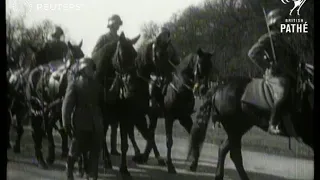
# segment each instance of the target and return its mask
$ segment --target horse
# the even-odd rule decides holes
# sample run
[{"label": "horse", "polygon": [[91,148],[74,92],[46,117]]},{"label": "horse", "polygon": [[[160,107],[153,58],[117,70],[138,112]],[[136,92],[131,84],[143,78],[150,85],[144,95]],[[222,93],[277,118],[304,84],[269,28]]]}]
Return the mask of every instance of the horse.
[{"label": "horse", "polygon": [[[190,133],[192,122],[191,115],[194,111],[194,105],[195,101],[194,96],[194,85],[198,83],[202,80],[207,78],[212,66],[211,61],[212,53],[206,52],[199,48],[196,53],[192,53],[185,57],[179,64],[172,75],[172,79],[169,85],[166,89],[164,95],[163,93],[164,98],[162,100],[164,103],[163,109],[157,112],[153,110],[149,115],[150,123],[149,130],[152,135],[152,141],[147,141],[153,143],[154,143],[154,136],[158,117],[165,117],[165,122],[167,141],[167,168],[169,173],[177,173],[171,159],[171,151],[173,143],[172,135],[172,131],[174,120],[178,119],[181,125],[185,128],[188,133]],[[143,163],[147,161],[152,148],[156,148],[156,144],[147,144],[145,151],[141,157],[137,158],[137,162]],[[160,93],[161,93],[158,89],[158,97]],[[193,164],[197,164],[197,162],[193,162]],[[190,167],[192,169],[194,165]]]},{"label": "horse", "polygon": [[[138,39],[136,38],[132,40],[126,38],[122,31],[118,41],[105,44],[102,48],[92,55],[92,58],[96,65],[96,76],[103,86],[103,92],[101,104],[101,108],[103,113],[104,125],[104,132],[106,136],[108,126],[114,121],[120,122],[121,140],[121,164],[120,171],[122,175],[130,175],[127,169],[126,156],[128,148],[127,136],[128,132],[128,126],[130,126],[130,116],[124,117],[127,113],[122,112],[128,109],[125,102],[128,94],[131,90],[127,89],[127,85],[134,73],[134,68],[133,64],[137,54],[133,46],[133,45]],[[113,167],[110,158],[106,142],[104,139],[103,151],[104,169],[108,169]]]},{"label": "horse", "polygon": [[[84,57],[84,55],[81,49],[82,40],[79,45],[73,45],[68,41],[68,52],[66,56],[67,62],[54,63],[52,62],[38,66],[31,71],[28,78],[28,84],[26,90],[26,95],[30,105],[31,115],[32,135],[34,142],[35,155],[39,166],[44,169],[47,169],[49,165],[53,164],[55,159],[55,146],[52,131],[58,119],[61,121],[61,107],[62,101],[67,85],[67,79],[68,73],[72,73],[72,66],[75,61]],[[68,150],[67,135],[64,130],[60,129],[59,131],[62,139],[62,156],[66,156]],[[42,139],[46,134],[48,141],[48,155],[45,163],[42,153]],[[54,70],[52,69],[56,66]]]},{"label": "horse", "polygon": [[[205,101],[197,114],[197,119],[193,126],[190,138],[188,158],[193,157],[194,159],[198,159],[200,155],[200,149],[204,141],[208,124],[210,117],[212,118],[213,123],[220,122],[223,126],[228,136],[219,148],[218,162],[215,180],[221,180],[224,176],[224,164],[226,155],[230,150],[230,156],[239,174],[241,179],[249,179],[243,165],[241,151],[241,140],[244,134],[254,126],[258,127],[265,131],[269,130],[267,121],[270,116],[270,109],[262,109],[246,103],[241,100],[244,93],[248,86],[252,81],[252,79],[248,77],[230,77],[224,83],[210,89],[206,96]],[[313,138],[313,121],[313,105],[312,101],[314,94],[312,86],[308,84],[310,78],[304,78],[305,69],[300,67],[300,72],[297,79],[297,84],[301,84],[297,87],[297,92],[291,97],[302,97],[298,99],[301,103],[301,105],[298,101],[295,103],[300,104],[299,108],[294,107],[290,108],[291,104],[286,104],[287,113],[284,113],[280,126],[285,130],[282,136],[291,137],[296,137],[289,128],[288,121],[291,121],[294,130],[297,136],[301,138],[303,143],[314,149]],[[290,97],[288,103],[291,99]]]},{"label": "horse", "polygon": [[[134,94],[134,98],[137,99],[135,107],[138,107],[135,114],[135,119],[139,120],[134,121],[134,125],[141,133],[143,137],[147,140],[149,136],[148,133],[150,132],[144,127],[147,127],[147,121],[144,116],[147,115],[150,117],[151,110],[147,102],[150,100],[150,95],[148,90],[148,86],[150,86],[153,80],[150,81],[152,74],[155,73],[159,76],[163,77],[159,83],[159,86],[164,86],[167,82],[166,75],[173,71],[174,68],[180,61],[172,46],[170,39],[165,32],[164,34],[158,36],[155,41],[150,42],[140,47],[138,51],[138,55],[135,62],[136,75],[133,76],[135,83],[130,84],[139,93]],[[135,155],[132,160],[138,163],[140,155],[140,150],[135,140],[134,133],[134,128],[133,125],[129,133],[129,138],[131,141],[135,151]],[[165,165],[164,160],[160,156],[160,154],[156,146],[153,147],[155,155],[158,160],[159,165]]]},{"label": "horse", "polygon": [[[20,153],[20,144],[22,136],[24,132],[23,125],[24,120],[27,120],[29,115],[28,102],[25,95],[25,91],[26,89],[28,76],[32,68],[31,66],[25,67],[20,67],[19,65],[14,69],[10,69],[7,71],[8,85],[8,98],[9,102],[8,117],[9,122],[8,127],[8,132],[10,132],[11,126],[12,124],[17,134],[14,146],[13,147],[13,151],[16,153]],[[25,60],[29,60],[31,62],[35,62],[35,57],[34,53],[28,53]],[[12,147],[11,146],[9,141],[8,148]],[[8,137],[10,141],[10,137],[8,133]],[[15,116],[15,119],[12,118]]]}]

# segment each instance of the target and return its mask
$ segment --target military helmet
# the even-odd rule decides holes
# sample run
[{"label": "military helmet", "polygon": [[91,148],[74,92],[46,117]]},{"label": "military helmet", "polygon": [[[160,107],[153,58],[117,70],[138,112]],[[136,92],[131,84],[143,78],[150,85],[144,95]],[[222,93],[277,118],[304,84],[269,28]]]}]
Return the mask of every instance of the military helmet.
[{"label": "military helmet", "polygon": [[116,25],[121,26],[123,23],[119,15],[115,14],[111,16],[108,20],[108,27],[110,27],[114,25]]},{"label": "military helmet", "polygon": [[271,10],[268,14],[266,18],[267,24],[269,26],[275,25],[276,24],[282,21],[282,19],[281,10],[279,9],[273,9],[275,10]]},{"label": "military helmet", "polygon": [[62,36],[63,34],[64,36],[64,33],[61,27],[57,26],[55,28],[55,32],[50,36],[55,37],[57,37],[58,38]]}]

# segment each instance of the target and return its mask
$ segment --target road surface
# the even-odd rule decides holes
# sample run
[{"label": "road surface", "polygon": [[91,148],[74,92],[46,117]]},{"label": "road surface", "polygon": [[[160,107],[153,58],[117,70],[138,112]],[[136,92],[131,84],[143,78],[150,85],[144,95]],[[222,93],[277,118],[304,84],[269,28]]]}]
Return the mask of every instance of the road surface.
[{"label": "road surface", "polygon": [[[158,166],[156,160],[152,158],[144,165],[137,165],[131,161],[131,155],[133,155],[133,149],[130,142],[128,162],[128,166],[134,180],[183,180],[213,180],[214,178],[218,152],[218,146],[206,143],[203,148],[198,169],[196,173],[188,172],[189,163],[185,162],[187,147],[187,142],[186,138],[174,138],[174,143],[172,155],[178,174],[174,175],[168,174],[165,167]],[[255,152],[246,151],[242,150],[244,166],[251,180],[274,180],[295,179],[304,180],[313,179],[314,175],[314,170],[313,161],[309,160],[285,157]],[[22,153],[17,155],[10,150],[8,152],[9,161],[7,169],[7,179],[12,180],[60,180],[65,179],[65,161],[58,159],[52,167],[48,170],[42,170],[36,167],[33,162],[33,143],[30,136],[30,132],[26,132],[22,142]],[[101,167],[99,179],[114,180],[121,179],[118,173],[119,157],[112,157],[113,163],[113,170],[108,171],[105,175]],[[237,180],[239,177],[232,162],[227,155],[225,167],[225,180]],[[161,135],[156,135],[156,143],[163,158],[166,154],[165,136]],[[136,137],[140,149],[143,150],[145,146],[145,142],[137,132]],[[60,149],[59,140],[57,140],[57,157],[59,157]],[[46,146],[44,145],[44,150],[46,153]]]}]

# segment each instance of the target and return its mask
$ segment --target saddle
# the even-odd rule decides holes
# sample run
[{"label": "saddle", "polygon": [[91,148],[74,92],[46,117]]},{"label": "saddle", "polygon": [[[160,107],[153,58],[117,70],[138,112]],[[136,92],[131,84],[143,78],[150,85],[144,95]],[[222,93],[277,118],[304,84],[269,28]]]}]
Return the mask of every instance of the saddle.
[{"label": "saddle", "polygon": [[63,77],[67,72],[67,69],[70,65],[70,61],[67,61],[66,65],[65,62],[61,61],[52,61],[54,62],[50,62],[48,66],[49,66],[51,74],[49,78],[48,87],[50,91],[48,92],[53,95],[58,94],[59,92],[61,81]]},{"label": "saddle", "polygon": [[286,86],[287,86],[286,81],[285,79],[280,77],[268,76],[269,77],[261,78],[253,78],[252,80],[247,86],[241,98],[242,102],[245,102],[255,106],[263,110],[270,110],[276,106],[278,102],[282,101],[285,97],[287,93],[286,93],[288,89]]}]

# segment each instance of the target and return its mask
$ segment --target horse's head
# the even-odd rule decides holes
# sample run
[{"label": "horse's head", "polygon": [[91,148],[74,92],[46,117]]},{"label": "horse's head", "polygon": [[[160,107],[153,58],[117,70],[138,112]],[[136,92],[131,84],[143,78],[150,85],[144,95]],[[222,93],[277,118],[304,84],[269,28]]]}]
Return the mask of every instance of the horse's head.
[{"label": "horse's head", "polygon": [[117,43],[117,46],[112,62],[116,68],[117,71],[123,73],[128,73],[128,71],[132,70],[134,66],[134,61],[137,56],[137,53],[133,45],[134,44],[136,40],[131,40],[126,38],[123,32],[122,32]]},{"label": "horse's head", "polygon": [[[206,85],[208,82],[209,73],[211,72],[212,68],[212,63],[211,59],[213,55],[213,53],[203,51],[200,47],[197,51],[198,58],[196,62],[195,61],[194,74],[194,83],[195,83],[194,87],[194,91],[198,90],[199,87],[200,89],[200,84]],[[205,91],[204,89],[203,91]]]},{"label": "horse's head", "polygon": [[82,46],[83,40],[80,40],[82,41],[78,44],[80,45],[72,45],[69,40],[68,43],[68,51],[66,57],[66,59],[71,60],[70,64],[71,63],[72,64],[78,60],[84,57],[84,54],[81,48]]}]

